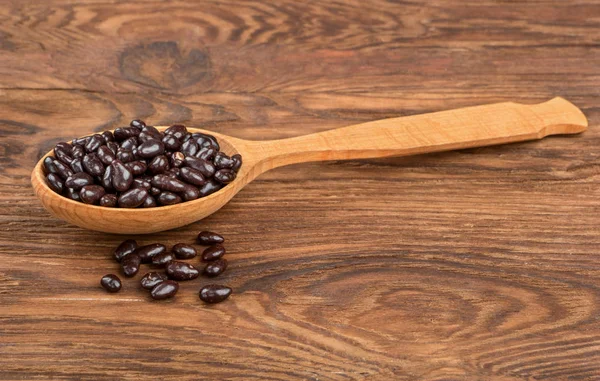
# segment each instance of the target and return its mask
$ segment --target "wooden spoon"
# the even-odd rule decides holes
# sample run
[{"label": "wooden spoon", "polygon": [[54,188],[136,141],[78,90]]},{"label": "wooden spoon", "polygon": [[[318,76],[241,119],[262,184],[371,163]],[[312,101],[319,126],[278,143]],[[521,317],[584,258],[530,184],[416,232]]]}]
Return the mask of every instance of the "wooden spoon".
[{"label": "wooden spoon", "polygon": [[561,97],[534,106],[514,103],[500,103],[418,115],[380,120],[288,139],[265,141],[248,141],[202,130],[189,128],[190,132],[203,132],[212,134],[217,138],[224,152],[230,155],[240,153],[243,158],[243,164],[235,180],[216,193],[200,199],[175,205],[144,209],[127,209],[93,206],[74,201],[55,193],[47,186],[42,168],[43,157],[34,168],[31,179],[34,190],[46,209],[59,218],[88,229],[119,234],[151,233],[180,227],[201,219],[217,211],[247,184],[261,174],[271,169],[289,164],[313,161],[338,160],[399,156],[468,148],[538,139],[554,134],[571,134],[583,132],[587,126],[586,116],[575,106]]}]

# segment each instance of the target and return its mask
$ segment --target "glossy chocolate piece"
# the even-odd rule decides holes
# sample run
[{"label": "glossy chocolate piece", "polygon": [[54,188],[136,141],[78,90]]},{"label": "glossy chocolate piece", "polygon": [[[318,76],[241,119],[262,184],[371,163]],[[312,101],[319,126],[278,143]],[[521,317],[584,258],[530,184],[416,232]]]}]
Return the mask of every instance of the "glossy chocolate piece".
[{"label": "glossy chocolate piece", "polygon": [[117,275],[111,274],[107,274],[101,278],[100,285],[107,291],[111,293],[115,293],[119,291],[122,287],[121,281],[119,277]]},{"label": "glossy chocolate piece", "polygon": [[187,244],[181,243],[177,243],[179,244],[174,245],[171,251],[175,255],[177,259],[189,259],[194,258],[197,254],[197,250],[192,246]]},{"label": "glossy chocolate piece", "polygon": [[185,262],[176,261],[172,261],[166,265],[166,272],[170,279],[181,281],[185,281],[194,279],[198,277],[200,273],[199,270],[190,264]]},{"label": "glossy chocolate piece", "polygon": [[225,271],[228,265],[228,261],[226,259],[222,258],[211,262],[210,262],[206,265],[204,269],[203,274],[209,277],[215,277],[219,275]]},{"label": "glossy chocolate piece", "polygon": [[214,232],[208,231],[201,231],[198,235],[196,241],[197,239],[198,244],[206,246],[208,246],[225,243],[224,242],[224,237],[221,235]]},{"label": "glossy chocolate piece", "polygon": [[159,284],[163,282],[168,280],[168,278],[166,274],[155,272],[150,272],[146,274],[140,279],[140,281],[141,287],[148,290],[151,290]]},{"label": "glossy chocolate piece", "polygon": [[216,245],[211,246],[204,250],[202,254],[202,261],[207,262],[213,261],[221,258],[226,252],[225,248],[220,244],[216,244]]},{"label": "glossy chocolate piece", "polygon": [[159,243],[156,243],[138,247],[135,253],[139,256],[142,263],[148,263],[152,262],[153,257],[157,256],[157,255],[165,253],[167,249],[165,245]]},{"label": "glossy chocolate piece", "polygon": [[201,288],[200,293],[199,291],[199,296],[202,301],[206,303],[212,304],[221,302],[227,299],[232,293],[232,288],[222,285],[210,284],[212,285],[207,285]]},{"label": "glossy chocolate piece", "polygon": [[175,281],[167,280],[160,283],[151,290],[151,297],[155,300],[161,300],[170,298],[174,296],[177,292],[179,288],[179,284]]},{"label": "glossy chocolate piece", "polygon": [[119,263],[126,256],[135,252],[138,247],[137,242],[132,239],[128,239],[124,241],[115,249],[114,253],[114,257]]}]

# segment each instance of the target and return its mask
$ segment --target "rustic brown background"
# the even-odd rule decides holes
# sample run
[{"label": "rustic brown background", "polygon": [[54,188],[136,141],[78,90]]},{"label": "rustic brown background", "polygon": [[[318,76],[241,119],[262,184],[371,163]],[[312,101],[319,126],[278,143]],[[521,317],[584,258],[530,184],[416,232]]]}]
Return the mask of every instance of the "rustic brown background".
[{"label": "rustic brown background", "polygon": [[[1,1],[0,5],[0,380],[61,380],[371,380],[600,380],[600,143],[598,98],[600,83],[600,2],[592,0],[550,1],[221,1]],[[207,227],[226,234],[231,267],[221,280],[236,290],[228,302],[206,307],[196,297],[203,279],[185,283],[174,301],[151,302],[134,280],[126,280],[121,294],[109,295],[97,286],[102,274],[117,271],[109,253],[124,237],[85,231],[51,217],[33,196],[28,177],[35,161],[58,141],[122,125],[137,117],[154,124],[184,123],[243,138],[262,139],[289,137],[371,120],[508,100],[534,104],[560,95],[584,109],[591,128],[581,136],[548,138],[543,141],[414,157],[296,165],[271,171],[250,185],[217,214],[193,225],[148,237],[137,237],[142,243],[191,241],[197,232]]]}]

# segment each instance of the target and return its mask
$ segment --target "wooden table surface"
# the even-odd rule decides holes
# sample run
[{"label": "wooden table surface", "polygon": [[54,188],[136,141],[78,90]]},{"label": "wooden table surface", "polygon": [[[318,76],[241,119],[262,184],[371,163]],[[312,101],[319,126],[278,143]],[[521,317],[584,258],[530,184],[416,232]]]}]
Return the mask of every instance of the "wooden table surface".
[{"label": "wooden table surface", "polygon": [[[17,0],[0,2],[0,380],[600,380],[600,134],[599,129],[600,2],[593,0],[488,1],[201,1]],[[126,279],[121,293],[108,295],[98,286],[101,275],[118,271],[110,253],[124,237],[83,230],[51,217],[33,195],[28,176],[36,161],[58,141],[126,124],[135,117],[153,124],[183,123],[243,138],[260,139],[290,137],[371,120],[502,101],[539,102],[561,95],[579,106],[589,118],[590,129],[580,136],[547,138],[541,141],[412,157],[294,165],[269,172],[247,187],[216,215],[180,229],[136,238],[141,242],[192,242],[197,232],[207,228],[226,234],[230,268],[219,281],[236,289],[227,302],[211,306],[201,304],[196,293],[206,278],[185,283],[174,300],[153,303],[134,279]]]}]

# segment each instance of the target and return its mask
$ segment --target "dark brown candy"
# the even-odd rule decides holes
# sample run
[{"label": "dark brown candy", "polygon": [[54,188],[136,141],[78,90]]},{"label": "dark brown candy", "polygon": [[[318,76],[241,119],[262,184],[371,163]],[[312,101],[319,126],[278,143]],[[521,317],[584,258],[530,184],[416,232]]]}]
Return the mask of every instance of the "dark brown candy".
[{"label": "dark brown candy", "polygon": [[218,152],[214,147],[210,146],[208,147],[204,147],[199,150],[196,155],[197,158],[204,160],[208,160],[208,161],[212,160],[215,155]]},{"label": "dark brown candy", "polygon": [[166,135],[173,135],[176,139],[181,140],[187,133],[187,129],[185,126],[176,124],[172,125],[164,131],[165,136]]},{"label": "dark brown candy", "polygon": [[176,261],[172,261],[166,265],[166,272],[170,279],[181,281],[191,280],[197,278],[199,275],[199,271],[195,267],[188,263]]},{"label": "dark brown candy", "polygon": [[197,255],[197,251],[196,250],[193,246],[187,244],[181,243],[177,243],[179,244],[174,245],[171,251],[179,259],[189,259],[193,258]]},{"label": "dark brown candy", "polygon": [[166,191],[175,192],[181,192],[185,191],[186,185],[185,183],[177,179],[172,178],[169,176],[162,174],[160,174],[153,177],[151,182],[153,186]]},{"label": "dark brown candy", "polygon": [[57,174],[53,173],[49,173],[46,178],[48,183],[48,186],[55,192],[59,194],[63,193],[64,185],[63,180]]},{"label": "dark brown candy", "polygon": [[132,150],[132,152],[134,148],[138,146],[139,143],[137,138],[134,136],[133,136],[126,139],[120,143],[120,147],[125,150]]},{"label": "dark brown candy", "polygon": [[72,143],[73,146],[77,145],[80,146],[85,146],[86,140],[87,142],[87,137],[83,137],[81,138],[77,138],[73,139],[71,143]]},{"label": "dark brown candy", "polygon": [[105,143],[113,142],[114,140],[114,136],[112,132],[110,131],[105,131],[101,134],[104,139]]},{"label": "dark brown candy", "polygon": [[85,149],[87,153],[95,152],[101,145],[105,144],[105,140],[103,136],[99,134],[93,134],[87,141],[85,145]]},{"label": "dark brown candy", "polygon": [[205,246],[220,244],[224,243],[224,237],[216,233],[209,231],[202,231],[197,235],[197,240],[198,244]]},{"label": "dark brown candy", "polygon": [[100,184],[107,190],[111,190],[113,189],[112,182],[114,168],[111,164],[105,168],[105,171],[100,181]]},{"label": "dark brown candy", "polygon": [[235,162],[234,160],[224,153],[222,152],[218,152],[215,156],[213,160],[213,162],[216,168],[220,169],[224,169],[225,168],[230,169],[234,166]]},{"label": "dark brown candy", "polygon": [[143,133],[147,134],[151,136],[155,139],[157,140],[161,140],[163,136],[154,126],[144,126],[142,129],[142,133]]},{"label": "dark brown candy", "polygon": [[[218,151],[220,150],[220,146],[217,139],[213,136],[208,134],[203,134],[204,137],[210,141],[210,145],[216,149]],[[207,146],[207,144],[203,144],[203,146]]]},{"label": "dark brown candy", "polygon": [[211,147],[218,151],[220,150],[220,147],[218,143],[216,138],[214,136],[207,134],[200,133],[196,133],[192,135],[194,136],[200,147]]},{"label": "dark brown candy", "polygon": [[119,207],[124,208],[135,208],[143,204],[146,197],[148,197],[148,191],[143,188],[132,188],[122,193],[118,198],[118,203]]},{"label": "dark brown candy", "polygon": [[200,298],[203,302],[212,304],[221,302],[228,298],[232,294],[232,289],[226,286],[220,285],[210,284],[212,285],[207,285],[201,288],[199,295]]},{"label": "dark brown candy", "polygon": [[182,198],[176,194],[168,191],[163,191],[158,195],[157,199],[158,203],[159,203],[164,206],[177,204],[182,202]]},{"label": "dark brown candy", "polygon": [[117,155],[117,153],[120,147],[119,146],[116,142],[108,142],[106,145],[114,155]]},{"label": "dark brown candy", "polygon": [[79,191],[71,188],[65,188],[64,193],[65,196],[75,201],[81,201],[81,199],[79,195]]},{"label": "dark brown candy", "polygon": [[211,162],[193,157],[185,157],[184,162],[186,166],[194,169],[201,173],[204,177],[209,178],[213,176],[216,170],[215,166]]},{"label": "dark brown candy", "polygon": [[142,128],[146,126],[145,122],[141,120],[137,119],[130,121],[130,126],[141,130]]},{"label": "dark brown candy", "polygon": [[149,272],[142,277],[140,281],[141,287],[145,289],[151,290],[156,286],[161,283],[168,280],[168,278],[165,274],[156,272]]},{"label": "dark brown candy", "polygon": [[206,180],[200,171],[190,167],[184,167],[180,169],[180,177],[185,181],[188,183],[195,185],[203,185],[206,181]]},{"label": "dark brown candy", "polygon": [[84,167],[83,166],[82,159],[78,158],[74,158],[71,162],[70,166],[74,173],[80,173],[85,171]]},{"label": "dark brown candy", "polygon": [[110,165],[116,158],[116,156],[111,150],[108,146],[104,145],[100,147],[99,148],[96,153],[97,153],[98,157],[102,163],[106,166]]},{"label": "dark brown candy", "polygon": [[152,262],[152,258],[160,254],[165,253],[167,249],[165,245],[159,243],[155,243],[140,247],[136,250],[136,254],[141,258],[142,263],[148,263]]},{"label": "dark brown candy", "polygon": [[180,174],[180,168],[170,168],[164,173],[174,178],[178,179]]},{"label": "dark brown candy", "polygon": [[[55,174],[46,179],[52,189],[71,199],[108,207],[155,207],[159,205],[171,205],[185,201],[189,201],[212,194],[234,179],[241,165],[241,156],[238,154],[231,157],[222,152],[215,137],[204,133],[189,133],[184,125],[172,125],[163,133],[139,120],[133,120],[129,127],[121,127],[112,132],[108,131],[83,138],[73,139],[72,145],[61,141],[54,148],[54,157],[45,158],[43,164],[44,174]],[[104,188],[104,192],[100,191],[99,187]]]},{"label": "dark brown candy", "polygon": [[186,189],[182,192],[180,193],[181,197],[184,201],[189,201],[194,200],[198,198],[200,194],[198,188],[192,185],[186,185]]},{"label": "dark brown candy", "polygon": [[83,166],[87,173],[93,176],[102,176],[105,170],[105,168],[102,162],[96,153],[90,153],[85,155],[82,160]]},{"label": "dark brown candy", "polygon": [[155,174],[159,174],[163,173],[169,169],[169,161],[165,155],[158,155],[152,159],[148,165],[148,169],[150,173]]},{"label": "dark brown candy", "polygon": [[130,137],[138,136],[140,132],[140,129],[132,127],[122,127],[115,129],[115,130],[113,134],[116,141],[122,141]]},{"label": "dark brown candy", "polygon": [[234,162],[234,164],[232,168],[231,169],[237,173],[241,167],[242,163],[242,157],[240,154],[236,154],[231,157],[231,158]]},{"label": "dark brown candy", "polygon": [[[157,138],[150,134],[143,131],[139,134],[138,139],[138,140],[140,144],[146,142],[150,140],[157,140]],[[158,139],[159,140],[163,138]]]},{"label": "dark brown candy", "polygon": [[196,142],[192,140],[187,140],[189,141],[184,142],[181,147],[181,152],[186,156],[194,156],[198,152],[199,148]]},{"label": "dark brown candy", "polygon": [[203,271],[204,275],[211,277],[215,277],[219,275],[225,271],[228,265],[228,261],[226,259],[222,258],[217,260],[216,260],[207,264]]},{"label": "dark brown candy", "polygon": [[70,155],[71,155],[73,146],[69,144],[66,142],[60,142],[56,144],[54,150],[55,153],[59,150],[64,152],[65,154]]},{"label": "dark brown candy", "polygon": [[69,167],[60,161],[55,159],[53,163],[56,170],[56,172],[64,181],[74,173]]},{"label": "dark brown candy", "polygon": [[174,151],[178,150],[181,146],[181,143],[175,136],[171,135],[165,135],[161,140],[167,150]]},{"label": "dark brown candy", "polygon": [[224,185],[219,182],[215,180],[211,179],[210,180],[200,187],[199,188],[200,197],[204,197],[216,192],[216,191],[220,190],[223,186]]},{"label": "dark brown candy", "polygon": [[93,177],[88,174],[84,172],[79,172],[81,173],[76,173],[71,176],[65,180],[64,185],[70,188],[77,190],[87,185],[93,185],[94,181]]},{"label": "dark brown candy", "polygon": [[43,161],[43,168],[45,173],[47,174],[52,173],[56,174],[59,172],[58,171],[54,163],[55,159],[51,158],[53,157],[47,156]]},{"label": "dark brown candy", "polygon": [[175,260],[176,258],[174,254],[170,252],[164,252],[153,257],[152,260],[152,265],[160,267],[164,267],[165,266],[169,263]]},{"label": "dark brown candy", "polygon": [[142,205],[143,208],[147,208],[156,207],[157,205],[156,199],[153,196],[149,195],[145,198],[145,199]]},{"label": "dark brown candy", "polygon": [[117,205],[118,200],[117,195],[113,194],[106,194],[100,198],[99,203],[100,206],[109,207],[116,207]]},{"label": "dark brown candy", "polygon": [[[71,151],[71,147],[69,144],[65,143],[58,143],[54,149],[54,154],[55,158],[67,165],[71,165],[70,164],[73,159],[71,155],[70,156]],[[65,145],[69,147],[67,148],[62,147],[64,146],[59,146],[60,144],[64,144]]]},{"label": "dark brown candy", "polygon": [[82,159],[85,154],[85,150],[83,146],[77,146],[77,145],[72,147],[71,156],[75,159]]},{"label": "dark brown candy", "polygon": [[101,278],[100,284],[105,290],[109,292],[114,293],[118,292],[121,288],[122,287],[121,280],[116,275],[112,274],[107,274]]},{"label": "dark brown candy", "polygon": [[121,265],[123,274],[128,277],[132,277],[138,273],[140,266],[141,260],[137,253],[133,253],[124,257],[121,261]]},{"label": "dark brown candy", "polygon": [[223,184],[227,184],[233,181],[236,177],[236,173],[230,169],[221,169],[217,171],[216,171],[214,175],[215,179]]},{"label": "dark brown candy", "polygon": [[139,178],[134,178],[132,185],[132,188],[143,188],[147,190],[148,190],[151,188],[151,184],[150,179],[138,177]]},{"label": "dark brown candy", "polygon": [[225,248],[221,245],[220,244],[216,244],[204,250],[202,256],[202,261],[207,262],[213,261],[221,258],[226,252]]},{"label": "dark brown candy", "polygon": [[132,239],[128,239],[124,241],[115,249],[114,253],[114,257],[119,263],[126,256],[135,252],[138,247],[137,242]]},{"label": "dark brown candy", "polygon": [[175,281],[167,280],[160,283],[154,287],[151,291],[151,297],[156,300],[161,300],[173,297],[177,292],[179,288],[179,284]]},{"label": "dark brown candy", "polygon": [[133,176],[129,170],[124,165],[121,161],[116,160],[111,164],[113,167],[113,171],[112,186],[118,191],[124,192],[130,188],[133,182]]},{"label": "dark brown candy", "polygon": [[127,149],[119,148],[116,155],[117,159],[124,163],[132,162],[132,161],[136,160],[136,156],[132,150]]},{"label": "dark brown candy", "polygon": [[174,152],[169,156],[170,162],[170,166],[173,167],[178,168],[182,166],[184,162],[185,156],[182,152]]},{"label": "dark brown candy", "polygon": [[101,197],[105,194],[105,190],[102,186],[96,185],[87,185],[82,187],[79,193],[82,202],[89,204],[94,204],[98,203]]},{"label": "dark brown candy", "polygon": [[145,159],[150,158],[163,154],[165,150],[164,144],[157,140],[152,139],[142,143],[138,147],[138,156]]},{"label": "dark brown candy", "polygon": [[147,167],[148,167],[144,161],[136,160],[137,161],[133,161],[125,163],[124,162],[125,167],[133,174],[131,175],[137,176],[142,174],[147,171]]}]

